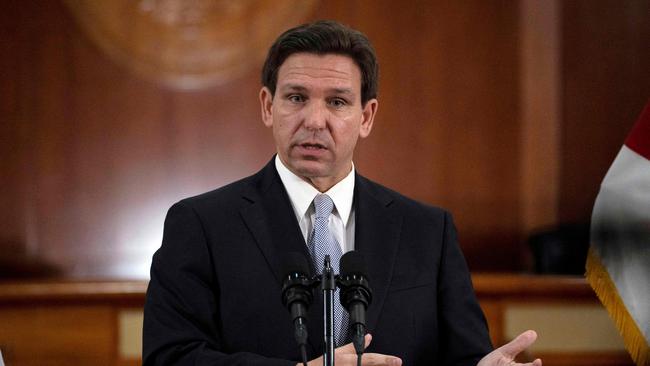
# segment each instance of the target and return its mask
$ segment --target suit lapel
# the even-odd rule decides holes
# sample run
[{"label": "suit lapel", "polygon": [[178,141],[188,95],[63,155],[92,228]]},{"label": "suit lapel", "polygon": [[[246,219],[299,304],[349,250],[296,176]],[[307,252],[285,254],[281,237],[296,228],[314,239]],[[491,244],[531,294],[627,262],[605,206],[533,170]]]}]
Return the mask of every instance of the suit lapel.
[{"label": "suit lapel", "polygon": [[[244,194],[242,198],[251,203],[240,211],[241,216],[254,238],[257,245],[264,256],[278,284],[282,285],[281,261],[287,252],[298,252],[303,253],[311,265],[310,255],[298,224],[287,193],[276,170],[273,159],[254,178],[250,191]],[[323,332],[322,312],[323,314],[322,297],[318,287],[315,291],[314,302],[309,311],[308,327],[310,335],[309,341],[314,355],[322,354],[322,347],[321,336]],[[278,293],[278,301],[280,301],[280,293]]]},{"label": "suit lapel", "polygon": [[282,283],[282,276],[280,267],[281,259],[288,252],[300,252],[309,258],[309,254],[296,219],[287,194],[275,169],[273,159],[255,177],[252,182],[251,189],[241,197],[251,203],[240,211],[241,216],[254,238],[256,243],[266,260],[278,283]]},{"label": "suit lapel", "polygon": [[363,255],[368,268],[369,283],[373,293],[373,298],[367,312],[367,328],[371,333],[375,328],[385,300],[392,277],[394,264],[397,253],[402,222],[402,217],[391,206],[393,199],[383,191],[376,189],[372,183],[357,174],[355,188],[355,218],[356,222],[355,249]]}]

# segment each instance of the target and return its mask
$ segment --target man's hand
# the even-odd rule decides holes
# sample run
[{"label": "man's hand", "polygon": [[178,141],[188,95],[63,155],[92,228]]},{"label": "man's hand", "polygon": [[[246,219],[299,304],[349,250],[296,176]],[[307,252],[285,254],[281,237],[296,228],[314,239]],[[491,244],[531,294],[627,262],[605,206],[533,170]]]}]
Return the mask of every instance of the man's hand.
[{"label": "man's hand", "polygon": [[[362,365],[369,366],[401,366],[402,360],[398,357],[374,353],[364,353],[362,357]],[[338,366],[357,366],[357,356],[352,343],[349,343],[340,347],[335,350],[335,364]],[[323,366],[323,358],[320,357],[309,362],[307,366]],[[365,347],[368,347],[372,339],[371,335],[367,334],[365,337]],[[296,366],[300,366],[303,364],[299,364]]]},{"label": "man's hand", "polygon": [[522,333],[510,342],[495,350],[487,355],[479,362],[477,366],[542,366],[542,360],[537,359],[530,363],[523,364],[514,362],[515,357],[535,342],[537,335],[535,331],[529,330]]}]

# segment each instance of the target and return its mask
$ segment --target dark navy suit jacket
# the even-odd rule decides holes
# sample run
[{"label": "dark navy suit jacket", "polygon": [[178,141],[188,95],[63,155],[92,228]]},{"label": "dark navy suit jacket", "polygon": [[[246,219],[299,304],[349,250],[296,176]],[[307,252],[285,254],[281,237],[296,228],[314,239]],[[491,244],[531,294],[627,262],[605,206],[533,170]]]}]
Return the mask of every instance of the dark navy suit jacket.
[{"label": "dark navy suit jacket", "polygon": [[[166,217],[162,247],[154,254],[144,313],[143,340],[144,365],[295,365],[299,357],[289,313],[281,303],[281,285],[280,262],[284,253],[297,251],[309,255],[286,191],[271,160],[261,171],[252,176],[213,191],[180,201],[171,207]],[[356,175],[354,201],[356,220],[355,247],[365,258],[374,295],[367,314],[368,329],[374,338],[367,351],[394,355],[403,359],[405,365],[474,365],[492,349],[484,316],[475,298],[467,266],[457,243],[455,230],[450,214],[440,209],[422,204]],[[322,302],[316,300],[310,309],[308,323],[310,335],[309,360],[322,354]]]}]

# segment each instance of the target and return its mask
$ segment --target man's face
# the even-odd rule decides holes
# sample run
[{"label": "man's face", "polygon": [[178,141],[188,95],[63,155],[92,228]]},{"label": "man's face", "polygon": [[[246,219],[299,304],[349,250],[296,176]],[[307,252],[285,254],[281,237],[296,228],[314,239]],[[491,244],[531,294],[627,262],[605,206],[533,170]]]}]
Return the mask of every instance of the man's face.
[{"label": "man's face", "polygon": [[327,190],[350,173],[354,148],[359,137],[364,138],[369,135],[378,104],[376,99],[369,100],[365,106],[361,106],[361,78],[360,69],[350,57],[336,54],[319,55],[307,53],[297,53],[288,57],[278,70],[276,89],[274,97],[266,87],[262,88],[260,95],[264,125],[273,129],[273,135],[280,159],[293,173],[303,178],[322,192]]}]

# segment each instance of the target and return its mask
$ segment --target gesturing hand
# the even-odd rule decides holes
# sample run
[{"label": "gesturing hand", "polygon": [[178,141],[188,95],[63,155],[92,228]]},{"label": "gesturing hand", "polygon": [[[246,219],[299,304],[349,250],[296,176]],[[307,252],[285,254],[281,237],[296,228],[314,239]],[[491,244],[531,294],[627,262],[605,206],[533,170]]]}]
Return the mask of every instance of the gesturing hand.
[{"label": "gesturing hand", "polygon": [[[369,366],[401,366],[402,362],[400,358],[393,356],[375,353],[364,353],[362,357],[362,365]],[[335,350],[335,364],[338,366],[357,366],[357,356],[352,343],[349,343],[340,347]],[[309,362],[307,366],[323,366],[323,361],[322,356]],[[372,339],[371,335],[367,334],[365,337],[365,345],[367,348]]]},{"label": "gesturing hand", "polygon": [[530,363],[518,363],[514,362],[515,357],[535,342],[537,335],[535,331],[529,330],[524,332],[508,343],[496,349],[481,359],[477,366],[542,366],[542,361],[537,359]]}]

